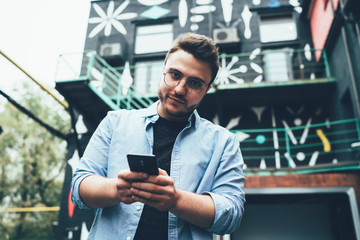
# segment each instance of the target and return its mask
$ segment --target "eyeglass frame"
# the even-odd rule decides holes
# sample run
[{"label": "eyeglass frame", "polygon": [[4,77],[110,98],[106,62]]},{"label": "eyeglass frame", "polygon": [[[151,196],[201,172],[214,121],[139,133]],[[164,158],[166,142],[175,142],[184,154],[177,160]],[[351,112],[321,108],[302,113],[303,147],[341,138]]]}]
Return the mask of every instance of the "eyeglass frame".
[{"label": "eyeglass frame", "polygon": [[[174,88],[179,85],[181,81],[186,77],[176,71],[168,71],[163,73],[163,80],[166,85],[171,88]],[[176,85],[172,86],[167,83],[165,79],[168,73],[176,73],[180,75],[181,75],[181,79],[177,80],[176,81]],[[186,81],[186,83],[185,85],[187,90],[189,93],[194,95],[198,94],[205,88],[211,87],[209,86],[212,84],[202,84],[201,88],[199,90],[195,90],[188,85],[188,82],[189,78],[188,78],[184,80]],[[173,77],[171,76],[170,76],[171,78]],[[195,79],[197,79],[196,77]],[[201,81],[203,81],[202,79]],[[190,78],[191,80],[191,77]],[[194,91],[196,92],[193,92]]]}]

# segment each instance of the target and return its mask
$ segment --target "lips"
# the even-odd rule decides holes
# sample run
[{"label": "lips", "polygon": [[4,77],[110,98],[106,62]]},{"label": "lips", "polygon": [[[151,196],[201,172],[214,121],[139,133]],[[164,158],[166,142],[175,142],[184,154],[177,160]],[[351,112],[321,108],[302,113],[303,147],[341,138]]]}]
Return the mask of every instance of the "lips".
[{"label": "lips", "polygon": [[169,94],[168,98],[174,102],[178,104],[183,104],[184,106],[186,102],[184,102],[186,101],[175,96],[170,96]]}]

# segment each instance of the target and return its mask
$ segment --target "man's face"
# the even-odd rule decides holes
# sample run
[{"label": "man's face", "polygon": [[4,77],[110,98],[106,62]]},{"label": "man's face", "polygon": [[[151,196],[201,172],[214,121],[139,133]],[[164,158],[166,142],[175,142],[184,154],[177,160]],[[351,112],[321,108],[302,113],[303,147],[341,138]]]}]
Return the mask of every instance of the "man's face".
[{"label": "man's face", "polygon": [[199,105],[202,99],[210,88],[210,87],[203,88],[198,94],[192,94],[188,92],[185,79],[194,78],[201,79],[207,86],[211,80],[211,69],[208,63],[197,59],[191,54],[180,49],[170,55],[167,60],[166,64],[164,67],[164,73],[171,71],[181,74],[183,78],[176,87],[170,87],[165,84],[163,76],[159,83],[158,94],[160,101],[158,108],[158,112],[160,116],[169,120],[178,121],[186,120],[189,116]]}]

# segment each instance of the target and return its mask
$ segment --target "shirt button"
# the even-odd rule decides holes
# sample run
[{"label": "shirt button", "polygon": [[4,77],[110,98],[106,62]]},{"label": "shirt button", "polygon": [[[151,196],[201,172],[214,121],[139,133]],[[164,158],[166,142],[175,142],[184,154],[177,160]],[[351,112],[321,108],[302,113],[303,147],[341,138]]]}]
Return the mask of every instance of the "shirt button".
[{"label": "shirt button", "polygon": [[131,237],[129,236],[128,235],[126,239],[128,240],[131,240]]},{"label": "shirt button", "polygon": [[137,211],[141,210],[141,206],[137,206],[136,209]]}]

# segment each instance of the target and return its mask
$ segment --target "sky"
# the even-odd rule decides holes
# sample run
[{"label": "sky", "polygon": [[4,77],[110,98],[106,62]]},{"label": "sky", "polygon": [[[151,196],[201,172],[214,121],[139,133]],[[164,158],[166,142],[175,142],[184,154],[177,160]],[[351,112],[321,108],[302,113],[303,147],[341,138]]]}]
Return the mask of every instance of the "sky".
[{"label": "sky", "polygon": [[[55,91],[55,75],[56,67],[59,55],[65,53],[78,53],[83,51],[86,36],[87,24],[90,8],[90,0],[0,0],[0,50],[9,57],[34,78],[52,91]],[[11,95],[14,88],[20,90],[20,81],[29,81],[31,85],[37,86],[20,71],[11,64],[0,54],[0,89],[5,92],[16,99],[16,96]],[[0,101],[5,99],[0,95]]]}]

